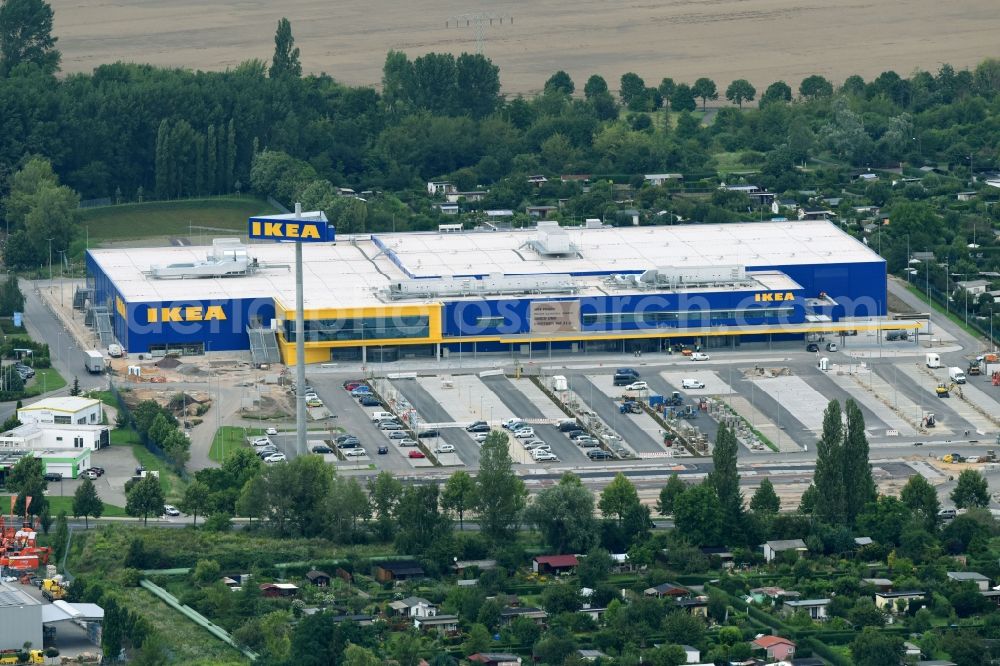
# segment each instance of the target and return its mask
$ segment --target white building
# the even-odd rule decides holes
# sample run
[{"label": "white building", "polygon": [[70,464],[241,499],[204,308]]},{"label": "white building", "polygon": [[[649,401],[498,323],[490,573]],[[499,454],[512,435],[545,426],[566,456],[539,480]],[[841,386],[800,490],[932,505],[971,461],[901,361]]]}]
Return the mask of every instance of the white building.
[{"label": "white building", "polygon": [[102,425],[73,425],[28,423],[0,434],[0,450],[35,451],[62,451],[68,449],[85,450],[96,450],[110,445],[109,427]]},{"label": "white building", "polygon": [[38,601],[17,587],[0,582],[0,650],[21,649],[26,641],[40,648],[42,644],[42,604]]},{"label": "white building", "polygon": [[17,415],[22,424],[34,423],[39,424],[51,424],[100,425],[103,420],[103,412],[101,402],[96,399],[80,397],[55,397],[43,399],[18,409]]}]

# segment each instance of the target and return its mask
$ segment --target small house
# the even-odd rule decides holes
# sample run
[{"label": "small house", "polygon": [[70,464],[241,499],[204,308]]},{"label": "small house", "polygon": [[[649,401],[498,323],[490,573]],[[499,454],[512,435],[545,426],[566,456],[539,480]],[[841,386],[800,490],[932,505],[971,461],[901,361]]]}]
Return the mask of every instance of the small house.
[{"label": "small house", "polygon": [[411,561],[389,561],[377,563],[374,567],[374,576],[376,580],[383,583],[387,582],[402,581],[424,577],[425,573],[423,569],[418,563]]},{"label": "small house", "polygon": [[807,599],[805,600],[788,600],[783,603],[781,612],[786,615],[792,615],[801,611],[807,613],[811,620],[825,620],[827,617],[827,607],[831,599]]},{"label": "small house", "polygon": [[700,650],[694,647],[687,645],[680,645],[685,654],[685,664],[696,664],[700,662]]},{"label": "small house", "polygon": [[446,195],[452,193],[457,192],[457,187],[451,183],[440,181],[431,181],[427,183],[427,190],[428,194],[433,196]]},{"label": "small house", "polygon": [[644,590],[645,596],[654,596],[658,598],[663,598],[670,597],[675,599],[690,596],[691,592],[686,588],[678,584],[669,582],[665,582],[653,587]]},{"label": "small house", "polygon": [[433,208],[437,208],[442,214],[447,215],[457,215],[459,212],[459,205],[456,203],[437,203],[432,205]]},{"label": "small house", "polygon": [[455,560],[451,568],[456,574],[461,575],[468,569],[475,569],[481,571],[486,571],[496,568],[498,562],[494,559],[484,559],[480,560]]},{"label": "small house", "polygon": [[544,175],[532,175],[526,178],[527,183],[540,187],[549,181]]},{"label": "small house", "polygon": [[481,664],[484,666],[521,666],[522,662],[522,658],[516,655],[508,653],[493,653],[476,653],[465,658],[475,664]]},{"label": "small house", "polygon": [[956,282],[957,286],[970,294],[974,294],[976,295],[984,293],[989,289],[990,283],[986,280],[969,280],[967,281],[960,281]]},{"label": "small house", "polygon": [[501,625],[507,625],[514,621],[517,617],[523,617],[533,621],[537,624],[543,624],[548,617],[547,611],[533,607],[508,607],[501,610]]},{"label": "small house", "polygon": [[558,207],[550,205],[528,205],[525,210],[526,214],[532,217],[545,219],[552,213],[558,212]]},{"label": "small house", "polygon": [[460,200],[464,200],[467,202],[478,202],[483,200],[487,196],[488,192],[484,191],[469,191],[465,192],[457,192],[446,194],[446,200],[451,203],[456,203]]},{"label": "small house", "polygon": [[990,588],[990,580],[985,576],[977,572],[947,572],[947,576],[950,580],[962,583],[967,582],[971,582],[975,584],[980,591],[988,591]]},{"label": "small house", "polygon": [[884,578],[864,578],[860,581],[864,584],[874,587],[877,592],[886,592],[892,589],[893,583],[890,579]]},{"label": "small house", "polygon": [[437,615],[437,607],[426,599],[411,596],[403,599],[390,602],[387,606],[390,611],[390,615],[406,617],[432,617]]},{"label": "small house", "polygon": [[330,618],[330,621],[335,624],[347,622],[351,622],[356,624],[361,627],[370,626],[374,623],[374,619],[372,615],[354,614],[349,614],[345,615],[337,615]]},{"label": "small house", "polygon": [[712,546],[700,548],[701,552],[708,558],[718,558],[724,568],[732,568],[734,565],[734,557],[732,552],[726,547]]},{"label": "small house", "polygon": [[775,540],[769,541],[762,545],[764,556],[766,562],[772,562],[781,553],[786,552],[805,553],[808,549],[805,543],[802,539],[790,539],[788,540]]},{"label": "small house", "polygon": [[685,599],[680,599],[675,602],[677,606],[692,615],[700,617],[707,617],[708,613],[708,597],[700,596],[695,598]]},{"label": "small house", "polygon": [[970,201],[975,198],[977,193],[974,191],[968,191],[964,192],[960,192],[956,194],[957,201]]},{"label": "small house", "polygon": [[854,538],[854,542],[857,547],[863,547],[871,545],[875,542],[873,540],[871,537],[863,536]]},{"label": "small house", "polygon": [[783,661],[794,656],[796,646],[794,642],[789,639],[783,637],[770,635],[764,635],[755,639],[751,644],[754,648],[765,652],[766,656],[769,661]]},{"label": "small house", "polygon": [[683,175],[679,173],[663,173],[659,174],[648,174],[644,175],[644,181],[654,186],[661,186],[672,180],[683,180]]},{"label": "small house", "polygon": [[440,633],[452,634],[458,631],[458,617],[453,615],[435,615],[427,617],[414,617],[413,620],[414,627],[422,631],[436,631]]},{"label": "small house", "polygon": [[298,593],[298,587],[290,583],[265,583],[260,585],[262,596],[268,598],[291,597]]},{"label": "small house", "polygon": [[904,656],[906,657],[918,659],[922,655],[922,651],[920,647],[913,643],[906,640],[903,645],[904,649]]},{"label": "small house", "polygon": [[607,659],[608,657],[606,654],[599,650],[593,649],[577,649],[577,655],[581,661],[588,662],[593,662],[599,659]]},{"label": "small house", "polygon": [[329,587],[332,577],[328,574],[324,572],[316,570],[312,570],[306,573],[307,580],[313,585],[317,587]]},{"label": "small house", "polygon": [[579,561],[575,555],[550,555],[546,556],[537,556],[532,559],[532,568],[535,573],[542,574],[552,573],[559,574],[570,573],[579,565]]},{"label": "small house", "polygon": [[910,590],[909,591],[887,592],[879,592],[875,594],[874,601],[875,605],[880,609],[887,612],[896,612],[898,601],[902,600],[908,603],[913,600],[922,599],[926,596],[926,591]]}]

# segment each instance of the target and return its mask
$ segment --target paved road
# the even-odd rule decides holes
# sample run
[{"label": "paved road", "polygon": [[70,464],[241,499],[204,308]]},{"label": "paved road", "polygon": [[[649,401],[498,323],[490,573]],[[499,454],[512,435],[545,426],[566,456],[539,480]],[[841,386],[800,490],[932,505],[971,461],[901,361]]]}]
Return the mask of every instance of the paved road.
[{"label": "paved road", "polygon": [[[417,411],[419,415],[424,421],[432,423],[439,422],[455,422],[455,420],[438,401],[434,398],[414,379],[391,380],[393,385]],[[441,428],[441,440],[454,446],[458,456],[466,466],[478,469],[481,456],[479,446],[461,427]]]},{"label": "paved road", "polygon": [[[545,418],[540,409],[536,406],[504,376],[489,376],[481,379],[519,419],[540,419]],[[553,425],[534,425],[533,428],[537,436],[551,446],[553,452],[562,463],[579,464],[595,464],[588,459],[581,449],[574,444]]]},{"label": "paved road", "polygon": [[600,389],[598,389],[583,373],[572,373],[568,376],[569,386],[603,421],[623,438],[638,454],[649,453],[662,453],[666,450],[645,431],[635,424],[629,416],[620,414],[618,405]]},{"label": "paved road", "polygon": [[[666,380],[657,372],[650,372],[643,376],[643,380],[647,381],[652,390],[665,397],[669,397],[675,391],[680,391],[680,387],[672,384]],[[699,413],[698,418],[693,422],[706,437],[708,441],[714,443],[717,437],[719,425],[716,421],[704,413]],[[691,396],[685,395],[682,390],[681,392],[686,404],[697,404],[697,399]]]}]

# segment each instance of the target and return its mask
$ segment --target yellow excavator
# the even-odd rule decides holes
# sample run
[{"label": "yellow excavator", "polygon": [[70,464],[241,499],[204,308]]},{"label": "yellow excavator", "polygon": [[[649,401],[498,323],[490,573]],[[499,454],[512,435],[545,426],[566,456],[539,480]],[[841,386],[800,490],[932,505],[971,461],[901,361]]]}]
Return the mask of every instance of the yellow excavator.
[{"label": "yellow excavator", "polygon": [[954,382],[947,383],[943,382],[937,384],[935,391],[938,398],[949,398],[952,391],[957,391],[959,397],[962,397],[961,388]]}]

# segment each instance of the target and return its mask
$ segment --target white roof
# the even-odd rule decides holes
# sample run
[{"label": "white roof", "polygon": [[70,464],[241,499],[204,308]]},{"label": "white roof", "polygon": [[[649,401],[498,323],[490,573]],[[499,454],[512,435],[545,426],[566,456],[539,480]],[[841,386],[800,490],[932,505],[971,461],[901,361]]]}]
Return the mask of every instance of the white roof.
[{"label": "white roof", "polygon": [[[577,254],[566,257],[541,256],[527,245],[536,238],[536,229],[452,233],[418,232],[340,238],[338,244],[308,243],[303,246],[306,309],[379,305],[375,292],[387,288],[389,282],[414,277],[502,274],[555,274],[600,275],[673,266],[743,265],[751,268],[790,265],[884,261],[879,256],[826,220],[809,221],[587,229],[580,227],[564,228]],[[286,243],[252,243],[248,253],[262,264],[281,264],[244,277],[188,279],[155,279],[146,275],[152,265],[200,260],[211,251],[206,247],[168,247],[89,250],[92,256],[129,303],[187,302],[195,293],[200,301],[271,297],[287,309],[295,305],[294,246]],[[794,282],[771,273],[768,289],[798,288]]]},{"label": "white roof", "polygon": [[54,397],[46,398],[20,408],[19,411],[30,410],[49,410],[67,412],[75,412],[92,407],[100,402],[96,399],[81,397],[67,396],[65,397]]}]

